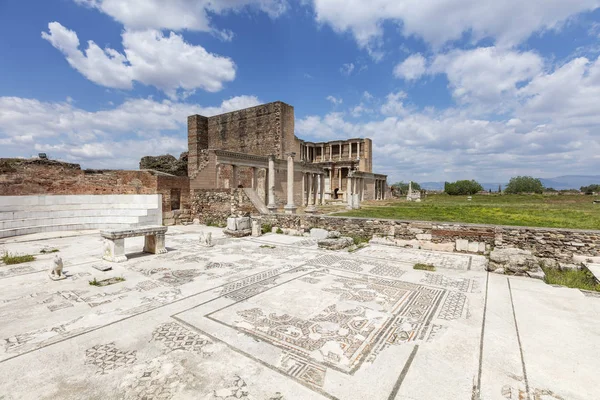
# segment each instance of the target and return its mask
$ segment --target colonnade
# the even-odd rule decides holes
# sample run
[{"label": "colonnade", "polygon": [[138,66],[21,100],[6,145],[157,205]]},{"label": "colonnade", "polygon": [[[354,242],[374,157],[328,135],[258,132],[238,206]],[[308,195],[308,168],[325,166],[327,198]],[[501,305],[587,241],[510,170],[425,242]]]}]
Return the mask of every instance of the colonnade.
[{"label": "colonnade", "polygon": [[379,179],[375,179],[375,200],[384,200],[387,189],[387,185],[386,180]]},{"label": "colonnade", "polygon": [[[265,170],[264,190],[266,197],[266,204],[270,212],[276,212],[277,206],[275,198],[276,162],[275,154],[267,157],[267,163],[266,168],[260,165],[264,165],[264,159],[261,161],[254,161],[243,158],[237,160],[231,156],[228,158],[220,159],[217,164],[216,175],[216,180],[217,188],[221,187],[219,168],[223,165],[232,165],[232,174],[230,182],[230,188],[237,188],[240,184],[240,178],[239,167],[247,167],[251,169],[251,186],[256,192],[258,188],[258,173],[261,168]],[[302,170],[302,205],[307,206],[306,212],[316,212],[315,205],[322,205],[324,200],[325,182],[324,171],[320,172],[307,172]],[[297,206],[294,199],[295,169],[296,166],[294,161],[295,153],[286,153],[287,163],[287,202],[284,207],[285,212],[292,214],[296,212]]]}]

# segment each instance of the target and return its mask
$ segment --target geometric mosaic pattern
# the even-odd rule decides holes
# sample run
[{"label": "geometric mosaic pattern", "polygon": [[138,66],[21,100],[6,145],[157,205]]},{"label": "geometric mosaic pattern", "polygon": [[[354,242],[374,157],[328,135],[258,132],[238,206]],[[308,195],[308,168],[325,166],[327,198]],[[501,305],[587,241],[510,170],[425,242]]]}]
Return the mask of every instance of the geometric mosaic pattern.
[{"label": "geometric mosaic pattern", "polygon": [[155,368],[149,367],[144,369],[127,388],[125,391],[127,399],[150,400],[167,400],[173,398],[176,393],[179,389],[181,378],[177,373],[167,376],[161,376],[161,367]]},{"label": "geometric mosaic pattern", "polygon": [[272,277],[250,285],[243,288],[224,295],[224,297],[237,301],[240,301],[248,298],[265,291],[276,285],[277,277]]},{"label": "geometric mosaic pattern", "polygon": [[134,364],[136,360],[136,350],[126,351],[119,350],[113,342],[107,344],[94,346],[86,350],[86,358],[85,365],[93,365],[97,367],[96,374],[105,374],[116,369],[129,365]]},{"label": "geometric mosaic pattern", "polygon": [[468,292],[471,285],[473,281],[471,279],[463,278],[452,278],[445,276],[441,274],[437,274],[425,273],[425,277],[420,282],[431,285],[441,286],[458,290],[464,292]]},{"label": "geometric mosaic pattern", "polygon": [[405,272],[405,271],[398,267],[391,266],[391,265],[378,264],[368,272],[375,275],[388,276],[396,278],[400,278]]},{"label": "geometric mosaic pattern", "polygon": [[174,322],[160,324],[152,333],[152,340],[160,342],[171,351],[181,350],[198,354],[203,355],[205,354],[203,350],[204,347],[212,343],[209,339],[194,332],[179,324]]},{"label": "geometric mosaic pattern", "polygon": [[245,278],[226,285],[222,288],[221,295],[224,295],[235,291],[250,285],[272,277],[279,274],[280,270],[279,268],[277,268],[255,274]]},{"label": "geometric mosaic pattern", "polygon": [[281,367],[288,375],[296,378],[314,386],[322,387],[325,379],[326,369],[323,367],[295,354],[288,352],[284,352],[281,361]]},{"label": "geometric mosaic pattern", "polygon": [[448,295],[445,300],[440,310],[438,317],[439,318],[447,320],[452,320],[460,318],[462,316],[466,301],[466,297],[463,293],[457,292],[448,292]]}]

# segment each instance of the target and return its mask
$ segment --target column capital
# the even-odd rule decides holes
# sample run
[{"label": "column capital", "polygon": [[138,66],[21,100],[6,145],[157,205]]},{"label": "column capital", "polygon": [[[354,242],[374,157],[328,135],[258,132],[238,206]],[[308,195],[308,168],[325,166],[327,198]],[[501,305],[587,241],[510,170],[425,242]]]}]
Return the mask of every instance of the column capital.
[{"label": "column capital", "polygon": [[276,159],[276,155],[275,154],[271,154],[267,156],[268,160],[274,160]]},{"label": "column capital", "polygon": [[293,158],[297,155],[296,154],[295,152],[291,152],[284,154],[289,158]]}]

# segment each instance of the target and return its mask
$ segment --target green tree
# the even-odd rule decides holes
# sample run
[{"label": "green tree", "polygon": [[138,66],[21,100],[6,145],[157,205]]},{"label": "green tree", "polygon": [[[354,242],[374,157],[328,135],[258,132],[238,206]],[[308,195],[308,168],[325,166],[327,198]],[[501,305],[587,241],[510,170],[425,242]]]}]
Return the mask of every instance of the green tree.
[{"label": "green tree", "polygon": [[474,180],[461,180],[454,182],[445,182],[444,192],[450,195],[473,195],[484,189],[479,183]]},{"label": "green tree", "polygon": [[[391,186],[398,195],[406,195],[408,192],[409,187],[409,183],[406,183],[402,181],[391,185]],[[413,191],[417,191],[421,190],[421,186],[416,182],[412,182],[412,189]]]},{"label": "green tree", "polygon": [[586,186],[582,186],[580,189],[580,191],[588,195],[590,195],[594,193],[595,191],[596,193],[600,192],[600,185],[596,184],[591,184],[593,185]]},{"label": "green tree", "polygon": [[528,176],[518,176],[510,179],[508,184],[505,189],[505,193],[509,194],[530,193],[540,193],[540,194],[544,191],[544,187],[539,179]]}]

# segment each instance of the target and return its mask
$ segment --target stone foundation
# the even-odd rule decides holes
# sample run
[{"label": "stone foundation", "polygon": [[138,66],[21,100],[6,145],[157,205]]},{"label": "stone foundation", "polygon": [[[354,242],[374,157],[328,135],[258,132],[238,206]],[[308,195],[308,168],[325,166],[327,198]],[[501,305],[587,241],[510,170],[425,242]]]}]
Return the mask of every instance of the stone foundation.
[{"label": "stone foundation", "polygon": [[381,243],[406,247],[469,253],[486,253],[495,248],[517,248],[531,251],[534,256],[570,262],[574,255],[600,256],[600,231],[482,225],[412,221],[326,216],[271,214],[258,217],[261,223],[279,227],[309,232],[313,228],[320,228],[332,231],[338,231],[347,236],[353,237],[372,238]]}]

